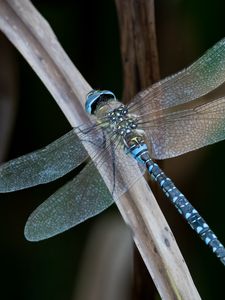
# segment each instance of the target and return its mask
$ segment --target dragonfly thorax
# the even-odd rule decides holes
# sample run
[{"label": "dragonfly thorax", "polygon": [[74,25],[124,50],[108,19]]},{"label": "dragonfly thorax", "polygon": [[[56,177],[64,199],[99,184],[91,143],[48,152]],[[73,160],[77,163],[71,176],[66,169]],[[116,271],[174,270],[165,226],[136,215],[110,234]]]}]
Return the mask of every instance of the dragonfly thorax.
[{"label": "dragonfly thorax", "polygon": [[116,136],[120,138],[123,143],[123,144],[127,144],[125,142],[128,138],[128,136],[133,135],[131,136],[136,135],[137,127],[137,121],[135,117],[130,114],[129,114],[127,106],[124,105],[117,101],[113,101],[101,107],[96,114],[97,120],[100,125],[104,128],[109,135],[114,137]]},{"label": "dragonfly thorax", "polygon": [[97,105],[94,105],[95,109],[93,113],[97,120],[97,122],[111,138],[115,138],[115,137],[119,138],[121,144],[127,149],[131,147],[137,146],[143,143],[144,138],[144,134],[142,130],[136,128],[138,127],[137,119],[134,115],[130,114],[127,106],[119,102],[116,98],[108,97],[109,94],[105,94],[100,91],[93,91],[93,95],[96,97]]},{"label": "dragonfly thorax", "polygon": [[123,137],[130,133],[137,128],[137,124],[135,119],[131,116],[128,113],[128,109],[126,106],[122,105],[119,106],[119,107],[107,113],[107,116],[109,124],[110,127],[113,132]]}]

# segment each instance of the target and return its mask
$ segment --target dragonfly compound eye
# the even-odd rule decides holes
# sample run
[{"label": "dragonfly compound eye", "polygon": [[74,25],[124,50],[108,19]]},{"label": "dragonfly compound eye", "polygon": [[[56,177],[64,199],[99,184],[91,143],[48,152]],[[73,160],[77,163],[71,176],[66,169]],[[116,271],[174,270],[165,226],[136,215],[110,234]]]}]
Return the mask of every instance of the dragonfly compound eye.
[{"label": "dragonfly compound eye", "polygon": [[112,100],[116,100],[116,98],[114,94],[111,91],[107,90],[92,90],[92,91],[88,93],[86,99],[85,108],[86,112],[90,114],[94,114],[100,102],[106,101],[112,99]]}]

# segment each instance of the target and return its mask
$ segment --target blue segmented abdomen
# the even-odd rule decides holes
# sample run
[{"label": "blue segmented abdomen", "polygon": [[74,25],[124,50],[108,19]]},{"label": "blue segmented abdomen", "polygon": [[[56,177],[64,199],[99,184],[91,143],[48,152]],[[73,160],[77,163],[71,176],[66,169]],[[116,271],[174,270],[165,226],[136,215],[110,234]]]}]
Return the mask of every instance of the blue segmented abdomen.
[{"label": "blue segmented abdomen", "polygon": [[136,160],[145,164],[148,171],[153,179],[158,183],[160,187],[168,198],[186,220],[191,227],[191,228],[195,230],[201,238],[212,250],[215,254],[221,261],[225,266],[225,249],[216,236],[205,221],[194,207],[190,203],[183,194],[179,191],[171,180],[165,174],[159,167],[156,163],[154,163],[150,157],[149,153],[147,149],[147,146],[144,142],[143,144],[131,147],[129,151]]}]

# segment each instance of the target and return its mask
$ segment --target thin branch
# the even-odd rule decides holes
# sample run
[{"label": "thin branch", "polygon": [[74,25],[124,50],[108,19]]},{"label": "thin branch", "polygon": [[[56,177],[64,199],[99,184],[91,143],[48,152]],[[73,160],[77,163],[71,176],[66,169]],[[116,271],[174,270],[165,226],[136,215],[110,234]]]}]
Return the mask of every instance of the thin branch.
[{"label": "thin branch", "polygon": [[149,86],[160,79],[159,65],[157,47],[155,27],[154,4],[154,0],[141,0],[137,1],[133,0],[123,0],[125,1],[116,0],[116,2],[120,31],[121,54],[122,60],[124,77],[124,87],[123,100],[126,102],[130,100],[137,92]]},{"label": "thin branch", "polygon": [[[10,0],[6,1],[0,0],[0,28],[14,45],[19,50],[35,71],[46,86],[62,110],[72,126],[77,126],[88,119],[82,108],[81,102],[84,103],[86,94],[92,89],[79,72],[74,66],[58,42],[49,25],[36,10],[28,0]],[[123,196],[117,205],[123,217],[132,230],[134,235],[134,240],[153,279],[158,289],[162,299],[200,299],[184,261],[176,244],[173,236],[151,192],[143,177],[130,190],[129,194]]]},{"label": "thin branch", "polygon": [[16,112],[17,106],[17,66],[14,53],[12,46],[2,33],[0,35],[0,87],[0,142],[1,140],[0,149],[0,161],[3,161],[9,145],[11,133],[15,119]]},{"label": "thin branch", "polygon": [[[155,23],[155,15],[154,0],[122,0],[124,1],[115,0],[116,4],[119,23],[121,56],[123,68],[124,87],[123,90],[123,102],[128,103],[136,93],[152,85],[154,82],[159,81],[160,77],[156,32]],[[135,246],[134,248],[134,271],[133,278],[132,299],[146,299],[154,297],[156,293],[156,290],[153,282],[149,276],[148,271],[140,256],[139,252]],[[158,193],[158,185],[152,181],[151,184],[151,188],[157,196],[162,194]]]}]

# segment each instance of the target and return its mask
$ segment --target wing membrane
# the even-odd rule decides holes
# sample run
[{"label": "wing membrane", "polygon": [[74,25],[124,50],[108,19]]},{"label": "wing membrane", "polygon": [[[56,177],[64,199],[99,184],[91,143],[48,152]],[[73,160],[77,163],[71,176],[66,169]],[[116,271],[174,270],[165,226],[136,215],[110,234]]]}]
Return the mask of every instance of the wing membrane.
[{"label": "wing membrane", "polygon": [[222,39],[210,49],[201,57],[195,62],[187,68],[171,76],[170,76],[139,93],[131,100],[130,107],[130,111],[136,111],[141,115],[147,114],[174,106],[191,101],[208,93],[222,84],[225,80],[225,39]]},{"label": "wing membrane", "polygon": [[217,142],[225,139],[225,97],[223,97],[210,102],[198,105],[192,108],[175,111],[175,112],[163,115],[146,125],[149,126],[145,131],[147,137],[151,143],[151,148],[152,156],[157,159],[163,159],[173,157]]},{"label": "wing membrane", "polygon": [[91,162],[71,181],[66,184],[53,194],[32,213],[28,219],[25,228],[25,237],[31,241],[37,241],[45,239],[65,231],[74,226],[99,213],[108,207],[113,203],[113,199],[102,178],[97,170]]},{"label": "wing membrane", "polygon": [[[25,235],[28,240],[36,241],[45,239],[60,233],[74,226],[99,213],[105,209],[113,203],[113,199],[117,200],[122,194],[128,190],[130,186],[142,176],[141,172],[136,161],[132,158],[126,155],[116,142],[111,144],[107,136],[104,143],[100,137],[101,142],[96,143],[92,143],[91,135],[96,136],[98,132],[96,127],[89,133],[89,137],[86,141],[83,137],[83,142],[96,154],[94,158],[74,179],[66,184],[52,195],[32,213],[27,222],[25,229]],[[101,172],[101,176],[97,170],[95,164]],[[142,172],[145,171],[143,167]],[[102,178],[104,176],[104,182]]]},{"label": "wing membrane", "polygon": [[75,133],[75,130],[72,130],[47,146],[39,150],[12,160],[0,166],[0,192],[8,192],[22,189],[52,181],[64,175],[74,169],[88,157],[88,154]]}]

